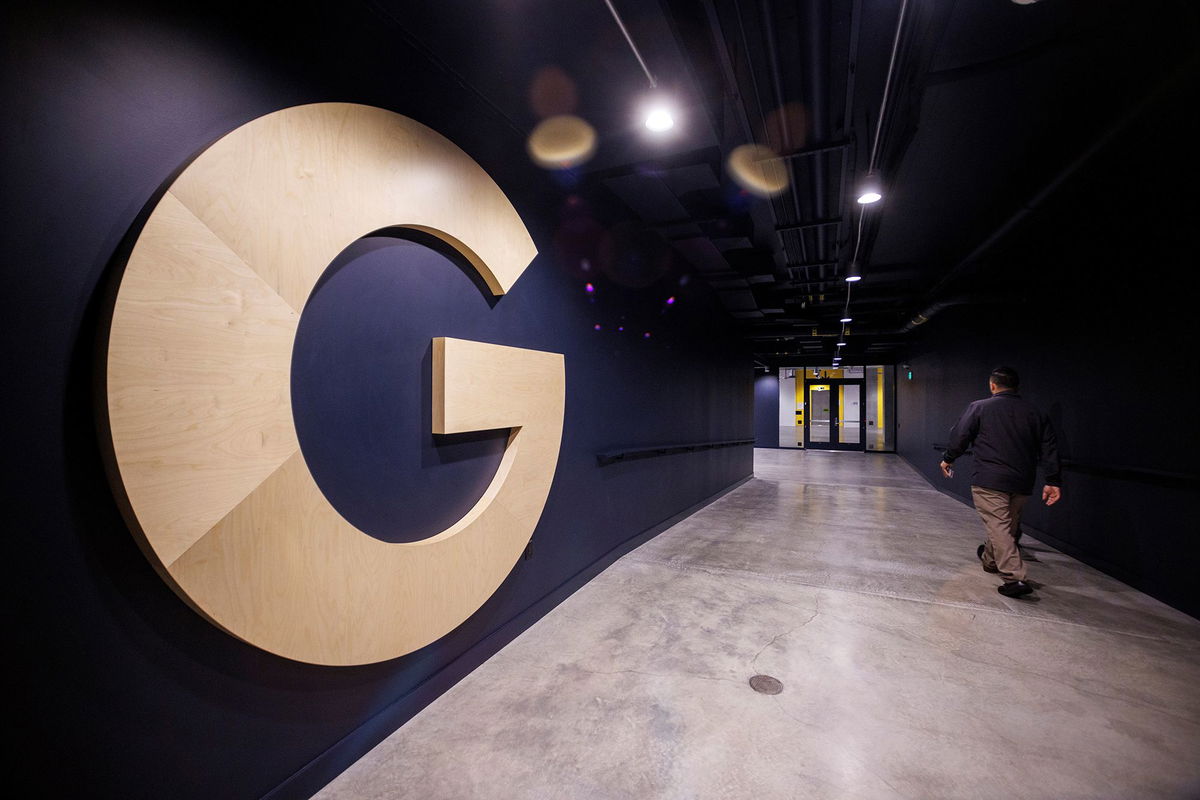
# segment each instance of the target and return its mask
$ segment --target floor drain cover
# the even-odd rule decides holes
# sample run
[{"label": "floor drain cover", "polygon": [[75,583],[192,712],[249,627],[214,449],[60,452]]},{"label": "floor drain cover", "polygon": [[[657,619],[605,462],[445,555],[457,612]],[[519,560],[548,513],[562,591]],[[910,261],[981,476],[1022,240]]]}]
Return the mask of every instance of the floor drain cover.
[{"label": "floor drain cover", "polygon": [[769,695],[776,695],[782,693],[783,685],[779,680],[771,676],[759,674],[751,677],[749,681],[750,685],[756,692]]}]

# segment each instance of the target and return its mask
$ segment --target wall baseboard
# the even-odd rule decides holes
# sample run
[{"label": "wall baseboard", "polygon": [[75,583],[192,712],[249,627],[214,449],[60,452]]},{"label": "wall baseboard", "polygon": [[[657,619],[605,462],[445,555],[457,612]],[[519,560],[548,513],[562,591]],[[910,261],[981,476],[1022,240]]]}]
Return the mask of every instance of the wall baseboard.
[{"label": "wall baseboard", "polygon": [[461,655],[438,670],[417,686],[392,702],[263,796],[264,800],[307,800],[370,750],[561,603],[626,554],[752,479],[752,473],[682,511],[620,543],[479,641]]}]

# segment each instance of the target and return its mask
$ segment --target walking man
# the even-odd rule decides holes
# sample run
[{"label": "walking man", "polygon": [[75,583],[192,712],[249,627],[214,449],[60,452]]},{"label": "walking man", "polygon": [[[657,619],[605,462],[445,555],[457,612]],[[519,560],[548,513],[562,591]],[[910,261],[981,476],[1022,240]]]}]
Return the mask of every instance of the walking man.
[{"label": "walking man", "polygon": [[1033,592],[1026,580],[1026,568],[1014,537],[1020,529],[1021,512],[1033,490],[1039,459],[1047,473],[1041,498],[1048,506],[1061,499],[1060,468],[1055,435],[1049,419],[1017,394],[1020,379],[1014,369],[1002,366],[994,369],[989,376],[990,398],[971,403],[953,428],[940,467],[946,477],[953,477],[952,463],[969,448],[973,449],[974,465],[971,488],[973,501],[986,529],[986,543],[976,551],[985,571],[1000,574],[1003,584],[996,590],[1007,597],[1020,597]]}]

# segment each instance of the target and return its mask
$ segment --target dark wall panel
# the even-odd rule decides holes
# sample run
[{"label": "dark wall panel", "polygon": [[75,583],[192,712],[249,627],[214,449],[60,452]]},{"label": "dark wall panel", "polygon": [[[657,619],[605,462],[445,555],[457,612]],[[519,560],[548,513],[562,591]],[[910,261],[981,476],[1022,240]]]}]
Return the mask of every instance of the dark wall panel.
[{"label": "dark wall panel", "polygon": [[779,444],[779,379],[776,371],[766,374],[756,374],[754,389],[754,401],[755,447],[777,448]]},{"label": "dark wall panel", "polygon": [[1200,615],[1200,591],[1189,567],[1200,555],[1193,516],[1200,489],[1195,457],[1200,435],[1194,411],[1200,386],[1199,340],[1195,334],[1194,221],[1199,210],[1196,195],[1177,191],[1181,160],[1200,134],[1200,119],[1190,112],[1191,99],[1200,89],[1200,75],[1193,61],[1157,86],[1146,86],[1147,98],[1136,115],[1098,148],[1077,141],[1076,168],[1019,210],[1016,224],[1003,228],[974,261],[949,271],[938,299],[974,300],[942,312],[915,332],[910,348],[911,382],[898,373],[899,451],[936,486],[964,498],[969,496],[969,463],[964,462],[952,481],[941,477],[933,444],[945,442],[949,430],[969,401],[987,396],[987,374],[998,363],[1014,366],[1022,376],[1022,394],[1051,416],[1065,461],[1064,499],[1051,509],[1032,501],[1025,514],[1029,524],[1065,551],[1193,615]]},{"label": "dark wall panel", "polygon": [[[47,796],[204,798],[307,795],[623,551],[630,541],[751,474],[750,447],[704,451],[599,467],[594,453],[621,447],[748,438],[753,427],[751,367],[707,291],[675,268],[643,290],[634,290],[592,275],[595,293],[585,293],[580,264],[558,247],[562,220],[577,219],[592,206],[527,162],[522,137],[488,105],[416,50],[371,4],[349,6],[335,16],[299,2],[277,16],[218,1],[153,14],[113,4],[47,4],[3,19],[3,227],[4,291],[2,297],[7,530],[14,545],[9,565],[24,674],[18,695],[23,748],[14,754],[28,768],[49,761],[37,778]],[[440,642],[392,662],[342,670],[277,659],[224,634],[187,608],[155,574],[120,517],[105,480],[93,419],[92,376],[104,286],[122,267],[122,247],[151,201],[188,160],[230,129],[284,106],[330,100],[368,103],[406,114],[451,137],[497,179],[529,226],[541,253],[511,293],[492,307],[451,259],[415,244],[386,237],[361,240],[342,254],[301,321],[293,384],[302,445],[338,508],[381,539],[425,536],[468,508],[491,473],[501,443],[492,435],[434,438],[428,432],[428,343],[431,336],[450,335],[566,353],[566,425],[558,471],[531,553],[479,612]],[[615,223],[596,205],[594,227]]]},{"label": "dark wall panel", "polygon": [[[1022,395],[1046,412],[1054,423],[1064,460],[1064,500],[1048,508],[1036,498],[1028,505],[1023,519],[1051,542],[1080,559],[1194,615],[1200,614],[1200,602],[1188,565],[1200,552],[1190,516],[1200,483],[1171,477],[1196,474],[1190,449],[1181,446],[1188,432],[1169,422],[1182,416],[1191,393],[1177,382],[1149,380],[1132,375],[1127,365],[1138,361],[1132,352],[1127,361],[1090,341],[1091,327],[1079,319],[1073,327],[1040,316],[961,308],[930,323],[909,361],[914,379],[906,380],[902,371],[898,386],[899,452],[935,485],[969,503],[971,466],[970,456],[958,461],[954,479],[943,479],[937,466],[941,454],[932,445],[946,443],[949,430],[969,402],[988,396],[987,374],[996,364],[1010,364],[1022,375]],[[1057,342],[1054,348],[1044,346],[1047,339]]]}]

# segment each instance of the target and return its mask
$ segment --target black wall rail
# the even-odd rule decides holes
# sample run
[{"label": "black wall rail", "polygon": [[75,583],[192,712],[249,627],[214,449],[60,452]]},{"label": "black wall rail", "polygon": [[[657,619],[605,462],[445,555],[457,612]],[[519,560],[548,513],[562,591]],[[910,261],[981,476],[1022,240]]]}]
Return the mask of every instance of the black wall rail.
[{"label": "black wall rail", "polygon": [[[1067,459],[1060,459],[1063,470],[1082,474],[1113,479],[1140,482],[1164,488],[1200,488],[1200,475],[1132,467],[1098,464]],[[943,444],[933,444],[933,450],[944,451],[947,446]],[[971,455],[973,451],[967,450],[963,455]]]},{"label": "black wall rail", "polygon": [[597,463],[602,466],[618,462],[669,455],[688,452],[692,452],[738,446],[754,445],[754,438],[743,439],[714,441],[684,444],[663,445],[639,448],[627,448],[617,449],[596,453]]}]

